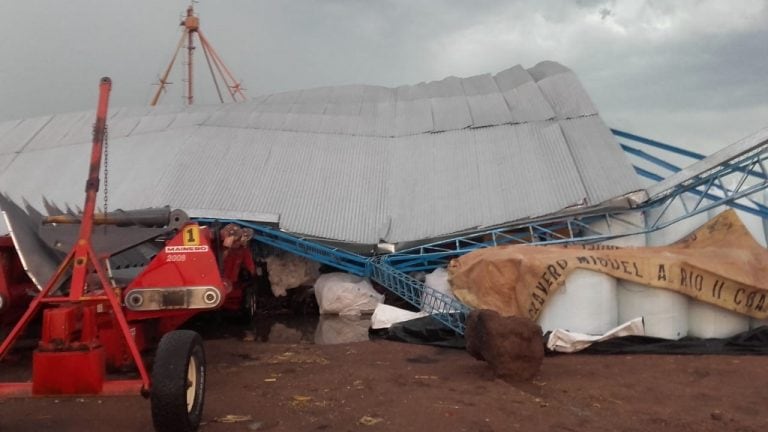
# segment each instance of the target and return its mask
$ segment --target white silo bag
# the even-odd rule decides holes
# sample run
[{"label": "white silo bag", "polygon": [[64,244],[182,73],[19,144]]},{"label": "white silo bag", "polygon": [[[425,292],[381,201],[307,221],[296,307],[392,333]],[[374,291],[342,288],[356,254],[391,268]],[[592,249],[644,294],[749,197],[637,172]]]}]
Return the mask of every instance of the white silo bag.
[{"label": "white silo bag", "polygon": [[[702,338],[726,338],[750,329],[750,317],[720,308],[715,306],[691,299],[689,303],[689,335]],[[736,214],[755,240],[765,247],[765,235],[761,218],[742,211],[737,210]],[[707,211],[710,220],[730,207],[723,205]],[[748,206],[747,199],[737,201]],[[752,199],[758,198],[759,194],[753,194]]]},{"label": "white silo bag", "polygon": [[689,317],[689,328],[688,332],[689,336],[704,338],[725,338],[730,337],[742,332],[749,330],[750,320],[748,316],[740,314],[720,308],[716,306],[692,299],[690,299],[688,311]]},{"label": "white silo bag", "polygon": [[[549,298],[537,321],[544,332],[562,329],[573,332],[596,335],[601,335],[617,326],[618,320],[617,280],[613,276],[578,268],[566,278],[564,285]],[[621,216],[630,224],[617,219],[601,219],[590,224],[590,228],[601,234],[618,234],[638,231],[643,226],[636,213]],[[637,243],[637,236],[629,236],[610,240],[603,243],[619,246]]]},{"label": "white silo bag", "polygon": [[[658,288],[653,288],[636,284],[624,284],[623,288],[620,293],[619,308],[619,318],[625,321],[643,315],[646,328],[646,335],[670,339],[678,339],[688,334],[688,299],[685,295]],[[681,220],[674,224],[657,231],[646,233],[647,246],[666,246],[686,236],[705,223],[708,219],[706,212]],[[660,222],[669,221],[681,216],[685,213],[683,201],[690,210],[699,199],[691,195],[682,195],[673,201],[663,213],[664,205],[649,210],[645,220],[651,224],[661,215]]]},{"label": "white silo bag", "polygon": [[618,294],[618,322],[625,322],[639,317],[643,317],[646,335],[654,337],[676,340],[687,335],[688,329],[688,297],[664,289],[651,287],[628,281],[621,281]]},{"label": "white silo bag", "polygon": [[[662,289],[647,286],[630,281],[618,280],[617,305],[617,323],[625,323],[637,318],[643,318],[645,325],[645,335],[670,339],[677,339],[684,336],[687,328],[687,300],[685,296]],[[640,212],[621,216],[626,222],[616,219],[612,219],[610,225],[610,233],[617,234],[635,232],[645,226],[645,219]],[[604,243],[624,247],[641,247],[646,246],[646,234],[641,234],[613,239]],[[608,223],[604,222],[597,229],[606,227]]]},{"label": "white silo bag", "polygon": [[588,270],[575,269],[566,279],[564,284],[549,297],[538,319],[538,323],[544,332],[562,329],[580,333],[596,335],[603,334],[616,326],[617,320],[617,288],[616,279],[606,275]]}]

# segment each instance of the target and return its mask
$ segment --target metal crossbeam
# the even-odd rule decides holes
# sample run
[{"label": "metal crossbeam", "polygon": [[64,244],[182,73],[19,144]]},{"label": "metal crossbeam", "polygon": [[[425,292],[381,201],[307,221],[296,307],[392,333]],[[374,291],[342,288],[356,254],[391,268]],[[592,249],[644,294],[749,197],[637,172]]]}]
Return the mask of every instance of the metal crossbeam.
[{"label": "metal crossbeam", "polygon": [[661,142],[616,129],[610,129],[611,131],[616,137],[628,139],[635,142],[640,143],[650,148],[654,148],[659,149],[671,154],[675,154],[687,157],[688,158],[696,160],[700,160],[706,158],[706,156],[702,154]]},{"label": "metal crossbeam", "polygon": [[388,264],[386,257],[376,257],[370,261],[370,277],[377,282],[424,312],[430,313],[432,317],[460,334],[464,334],[466,318],[470,310],[467,306],[452,297],[430,287]]}]

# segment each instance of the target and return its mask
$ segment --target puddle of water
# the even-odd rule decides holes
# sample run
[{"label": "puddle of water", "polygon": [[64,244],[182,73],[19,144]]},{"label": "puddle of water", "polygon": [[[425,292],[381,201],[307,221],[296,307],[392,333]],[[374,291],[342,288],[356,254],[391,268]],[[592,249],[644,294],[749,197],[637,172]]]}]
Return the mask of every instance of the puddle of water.
[{"label": "puddle of water", "polygon": [[256,341],[263,342],[296,344],[301,343],[311,343],[325,345],[369,341],[368,331],[371,322],[369,314],[359,317],[352,316],[320,315],[278,315],[276,316],[257,316],[254,323],[250,329]]},{"label": "puddle of water", "polygon": [[326,345],[367,341],[369,340],[369,330],[371,323],[370,315],[364,317],[323,315],[319,319],[314,336],[314,340],[315,344]]}]

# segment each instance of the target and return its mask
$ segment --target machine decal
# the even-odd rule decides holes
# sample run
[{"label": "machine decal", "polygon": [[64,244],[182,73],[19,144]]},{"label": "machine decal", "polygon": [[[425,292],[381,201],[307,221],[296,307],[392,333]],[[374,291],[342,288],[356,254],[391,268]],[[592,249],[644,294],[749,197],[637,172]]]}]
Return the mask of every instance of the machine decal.
[{"label": "machine decal", "polygon": [[207,245],[201,245],[199,246],[166,246],[164,249],[166,253],[170,254],[175,253],[186,253],[193,252],[191,253],[200,252],[208,252],[209,248]]},{"label": "machine decal", "polygon": [[200,245],[200,233],[198,225],[190,225],[185,227],[183,231],[184,235],[183,236],[183,242],[184,246],[196,246]]}]

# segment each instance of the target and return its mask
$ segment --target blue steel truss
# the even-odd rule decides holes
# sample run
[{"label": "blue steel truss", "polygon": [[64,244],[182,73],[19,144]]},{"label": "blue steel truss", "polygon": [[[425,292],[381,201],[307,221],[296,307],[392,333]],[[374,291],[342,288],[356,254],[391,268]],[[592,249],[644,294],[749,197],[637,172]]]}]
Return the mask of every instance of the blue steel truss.
[{"label": "blue steel truss", "polygon": [[[476,249],[509,244],[558,244],[574,242],[597,242],[630,235],[643,234],[661,229],[692,216],[722,205],[728,205],[736,209],[768,219],[768,207],[755,201],[744,198],[768,187],[768,173],[765,162],[768,157],[768,143],[764,143],[700,173],[693,173],[690,177],[651,196],[636,208],[617,211],[598,211],[587,209],[581,214],[574,214],[564,218],[509,225],[461,236],[451,239],[400,251],[385,258],[394,267],[402,271],[429,270],[446,265],[451,259]],[[640,144],[701,161],[702,155],[623,132],[613,130],[617,136],[634,138]],[[633,224],[625,215],[632,212],[642,211],[646,214],[655,207],[661,210],[643,226]],[[614,220],[620,221],[625,228],[621,234],[597,231],[592,223],[604,219],[609,228]],[[678,167],[658,157],[650,156],[645,160],[673,173],[681,171]],[[667,210],[676,200],[682,203],[683,212],[679,217],[662,219]],[[649,173],[658,181],[669,176],[670,172],[661,174]],[[635,155],[648,153],[638,150],[628,153]],[[683,196],[693,197],[693,200],[683,200]],[[634,226],[634,230],[626,230],[626,226]],[[729,182],[735,185],[730,188],[725,186]]]},{"label": "blue steel truss", "polygon": [[388,264],[385,257],[374,257],[370,262],[370,277],[374,280],[421,310],[430,314],[434,318],[460,334],[464,334],[466,317],[470,310],[467,306],[450,296],[433,289],[396,268]]},{"label": "blue steel truss", "polygon": [[[709,168],[695,172],[665,189],[657,190],[636,208],[618,210],[586,209],[581,213],[524,223],[513,224],[486,230],[469,233],[389,254],[370,257],[361,255],[322,243],[317,240],[285,232],[273,227],[243,220],[197,219],[202,222],[236,223],[253,229],[255,240],[353,274],[370,278],[460,334],[464,334],[466,317],[470,309],[454,298],[431,288],[408,274],[413,272],[430,270],[446,265],[451,259],[481,248],[513,244],[558,244],[576,242],[597,242],[628,235],[642,234],[657,230],[721,205],[726,205],[768,219],[768,207],[746,197],[768,187],[768,171],[765,166],[768,155],[768,141]],[[635,169],[640,176],[659,182],[672,174],[684,172],[680,167],[666,160],[664,154],[672,154],[694,162],[706,159],[700,154],[618,130],[611,130],[618,138],[631,141],[633,145],[619,144],[628,155],[645,161],[654,171],[636,165]],[[653,220],[646,220],[645,225],[638,225],[625,216],[638,210],[645,213],[654,208],[662,209]],[[662,216],[675,200],[681,200],[684,211],[680,217],[662,220]],[[604,221],[609,230],[613,222],[622,222],[623,233],[600,232],[594,226],[596,221]],[[695,199],[682,200],[684,195]],[[627,225],[636,229],[627,230]]]},{"label": "blue steel truss", "polygon": [[251,228],[255,231],[253,239],[257,241],[336,268],[360,276],[369,276],[368,264],[369,258],[338,248],[329,246],[312,239],[285,232],[267,225],[242,220],[220,219],[209,219],[201,218],[196,220],[203,223],[219,222],[224,224],[232,223]]},{"label": "blue steel truss", "polygon": [[315,240],[291,234],[269,226],[242,220],[216,219],[198,218],[197,222],[206,223],[220,222],[224,224],[233,223],[254,229],[254,240],[304,257],[362,277],[369,277],[389,290],[425,312],[430,313],[433,318],[461,334],[464,332],[464,324],[469,308],[452,297],[433,289],[390,265],[381,257],[366,257],[345,250],[320,243]]},{"label": "blue steel truss", "polygon": [[[699,199],[691,214],[687,209],[682,218],[725,204],[736,209],[768,220],[768,207],[747,197],[765,188],[768,172],[764,161],[768,156],[768,145],[764,141],[743,154],[737,155],[712,168],[675,185],[667,190],[650,197],[643,207],[648,208],[658,205],[668,205],[683,194],[689,194]],[[672,174],[680,172],[680,167],[666,160],[671,155],[681,158],[689,165],[705,159],[704,155],[618,130],[612,129],[614,135],[625,142],[620,142],[620,146],[629,156],[652,165],[655,171],[651,171],[634,164],[635,171],[642,177],[658,182]],[[652,223],[647,227],[652,231],[656,226]],[[683,201],[683,207],[689,207],[687,203]],[[625,144],[627,140],[634,146]],[[641,150],[636,146],[646,146]],[[729,182],[736,186],[729,187]],[[672,223],[682,219],[677,218]]]}]

